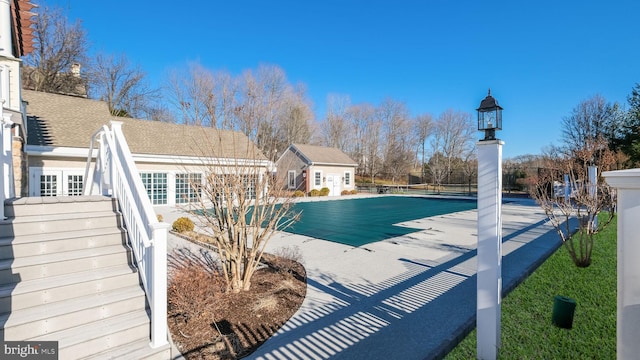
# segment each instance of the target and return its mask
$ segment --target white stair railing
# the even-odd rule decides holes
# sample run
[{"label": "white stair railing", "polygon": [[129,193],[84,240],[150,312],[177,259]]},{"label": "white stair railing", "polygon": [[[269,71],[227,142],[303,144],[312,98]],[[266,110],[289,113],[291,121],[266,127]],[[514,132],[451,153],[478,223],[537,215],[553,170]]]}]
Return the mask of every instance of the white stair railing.
[{"label": "white stair railing", "polygon": [[[158,221],[133,159],[122,130],[122,122],[111,121],[111,130],[105,125],[92,136],[90,148],[84,180],[86,178],[85,195],[109,195],[117,199],[122,213],[139,272],[151,309],[151,347],[157,347],[167,344],[168,334],[166,317],[167,305],[167,261],[166,257],[168,224]],[[88,177],[90,172],[94,144],[97,140],[99,145],[91,182]]]}]

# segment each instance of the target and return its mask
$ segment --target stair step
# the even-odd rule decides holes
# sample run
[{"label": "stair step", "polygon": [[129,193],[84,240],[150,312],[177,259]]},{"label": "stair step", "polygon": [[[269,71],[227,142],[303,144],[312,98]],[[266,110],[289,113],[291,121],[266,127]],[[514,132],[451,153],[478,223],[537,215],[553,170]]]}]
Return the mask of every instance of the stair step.
[{"label": "stair step", "polygon": [[138,341],[123,345],[104,352],[95,354],[83,359],[90,360],[101,360],[124,359],[149,360],[164,360],[171,359],[171,348],[169,344],[155,349],[151,348],[149,340],[138,340]]},{"label": "stair step", "polygon": [[123,344],[128,344],[132,342],[142,341],[147,348],[150,341],[149,336],[149,317],[146,310],[142,309],[133,312],[111,317],[97,322],[76,327],[44,335],[32,340],[45,341],[58,341],[60,358],[62,359],[81,358],[104,352],[109,352],[114,349]]},{"label": "stair step", "polygon": [[0,323],[4,324],[4,329],[0,329],[1,336],[5,341],[12,340],[24,340],[39,337],[43,335],[79,326],[104,319],[109,317],[145,309],[146,300],[142,289],[139,285],[119,289],[111,291],[44,305],[32,308],[13,311],[9,314],[0,315]]},{"label": "stair step", "polygon": [[6,284],[14,282],[24,281],[82,271],[125,264],[128,264],[131,257],[128,251],[121,245],[115,245],[96,248],[84,249],[58,253],[24,257],[13,259],[0,260],[0,284]]},{"label": "stair step", "polygon": [[116,199],[100,196],[83,197],[50,197],[11,199],[5,202],[5,214],[8,220],[0,220],[0,325],[0,340],[20,340],[58,341],[60,358],[69,359],[168,359],[172,356],[170,344],[154,349],[150,347],[150,323],[147,300],[136,269],[131,264],[133,255],[127,244],[127,237]]},{"label": "stair step", "polygon": [[98,211],[92,212],[73,214],[66,213],[62,214],[53,214],[37,215],[14,218],[9,218],[0,222],[0,237],[15,237],[27,235],[60,232],[65,232],[71,229],[78,230],[111,227],[121,227],[122,223],[121,217],[115,215],[114,211]]},{"label": "stair step", "polygon": [[15,199],[5,201],[5,216],[10,217],[21,217],[33,215],[73,213],[86,213],[96,211],[115,211],[117,208],[117,204],[114,199],[103,196],[63,196],[59,197],[26,197]]},{"label": "stair step", "polygon": [[6,259],[50,253],[113,245],[126,243],[126,232],[116,227],[103,228],[51,233],[43,233],[12,237],[0,238],[0,259]]},{"label": "stair step", "polygon": [[138,274],[128,264],[95,270],[91,270],[40,279],[25,281],[15,284],[6,284],[0,287],[0,314],[4,313],[69,299],[82,296],[113,290],[122,287],[139,284]]}]

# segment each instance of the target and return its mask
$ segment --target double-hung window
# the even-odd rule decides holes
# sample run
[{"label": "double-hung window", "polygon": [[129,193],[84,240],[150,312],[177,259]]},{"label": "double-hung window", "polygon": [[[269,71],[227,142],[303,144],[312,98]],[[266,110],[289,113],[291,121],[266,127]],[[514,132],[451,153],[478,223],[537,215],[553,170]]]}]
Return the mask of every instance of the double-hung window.
[{"label": "double-hung window", "polygon": [[346,186],[350,186],[351,184],[352,173],[350,172],[345,172],[344,175],[344,185]]}]

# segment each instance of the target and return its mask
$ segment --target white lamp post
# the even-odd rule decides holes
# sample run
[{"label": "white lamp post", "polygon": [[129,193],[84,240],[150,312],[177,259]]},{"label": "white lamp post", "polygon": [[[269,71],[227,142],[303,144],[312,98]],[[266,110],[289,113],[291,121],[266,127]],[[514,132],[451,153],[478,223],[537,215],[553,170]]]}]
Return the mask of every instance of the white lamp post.
[{"label": "white lamp post", "polygon": [[478,131],[484,131],[485,137],[477,143],[478,153],[478,205],[477,287],[477,359],[496,359],[500,343],[501,290],[502,228],[501,210],[502,198],[502,148],[503,142],[495,137],[495,130],[502,130],[502,108],[492,96],[489,89],[487,97],[483,99],[478,110]]}]

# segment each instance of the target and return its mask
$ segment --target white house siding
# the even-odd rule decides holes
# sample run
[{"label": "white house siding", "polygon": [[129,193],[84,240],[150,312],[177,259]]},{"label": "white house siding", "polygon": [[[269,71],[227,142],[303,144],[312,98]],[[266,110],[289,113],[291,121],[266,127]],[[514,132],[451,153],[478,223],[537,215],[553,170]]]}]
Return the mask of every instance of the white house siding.
[{"label": "white house siding", "polygon": [[[355,189],[354,176],[354,167],[319,165],[313,165],[309,167],[310,179],[310,189],[315,189],[319,190],[325,187],[329,188],[330,192],[330,196],[335,196],[340,195],[343,190],[351,190]],[[317,184],[315,176],[316,172],[320,172],[321,174],[320,185]],[[349,183],[344,182],[348,179]]]},{"label": "white house siding", "polygon": [[13,110],[17,112],[21,112],[21,90],[20,86],[21,82],[20,77],[20,59],[2,58],[0,61],[0,91],[1,99],[5,102],[1,105],[5,108]]},{"label": "white house siding", "polygon": [[[29,196],[72,196],[81,194],[77,185],[79,180],[84,185],[87,181],[84,178],[86,159],[65,160],[61,159],[32,156],[29,159]],[[193,174],[192,179],[206,180],[206,172],[210,170],[204,165],[182,165],[175,163],[152,163],[136,162],[136,165],[145,185],[157,185],[149,193],[150,199],[154,205],[178,205],[185,202],[185,195],[187,199],[191,189],[185,186],[184,181],[180,181],[181,189],[176,188],[176,179],[179,174]],[[259,172],[259,176],[264,176],[266,168]],[[176,195],[179,190],[181,195],[177,197]],[[221,167],[220,172],[225,172]],[[89,174],[89,179],[93,175]]]}]

